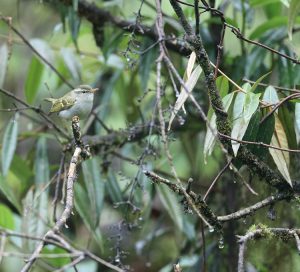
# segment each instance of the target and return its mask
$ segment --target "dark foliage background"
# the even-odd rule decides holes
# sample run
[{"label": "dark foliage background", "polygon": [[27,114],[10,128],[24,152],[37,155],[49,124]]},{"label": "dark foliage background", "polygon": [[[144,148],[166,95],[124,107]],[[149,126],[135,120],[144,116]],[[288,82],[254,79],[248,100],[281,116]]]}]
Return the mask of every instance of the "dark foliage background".
[{"label": "dark foliage background", "polygon": [[[159,1],[135,0],[87,1],[83,0],[15,1],[2,0],[0,18],[0,133],[1,137],[0,212],[0,249],[1,271],[20,271],[39,244],[38,239],[49,238],[38,253],[40,257],[33,264],[32,271],[109,271],[114,270],[157,271],[236,271],[296,271],[299,264],[299,143],[300,121],[299,91],[300,5],[297,0],[260,0],[162,1],[160,14]],[[82,141],[90,146],[92,157],[78,162],[74,188],[74,210],[58,236],[57,244],[45,234],[52,229],[65,207],[65,187],[74,147],[71,123],[62,122],[54,115],[48,116],[49,106],[43,99],[47,97],[59,97],[79,84],[87,84],[99,88],[90,118],[81,123]],[[202,51],[197,52],[170,2],[175,2],[180,6],[194,33],[200,36],[210,61],[223,71],[209,77],[201,60],[205,59]],[[185,107],[186,113],[175,105],[180,92],[185,93],[177,74],[190,86],[186,77],[192,50],[198,57],[194,69],[200,62],[203,72],[195,78],[195,86],[192,91],[194,100],[186,96]],[[210,79],[215,83],[228,116],[213,104],[214,90],[207,88]],[[220,122],[222,117],[230,124],[229,139],[214,140],[214,133],[226,131],[225,123]],[[267,165],[261,172],[246,155],[248,149],[252,152],[258,165]],[[232,151],[237,147],[234,139],[243,140],[236,159]],[[174,108],[178,110],[170,130],[167,129]],[[198,4],[200,8],[199,26],[194,6]],[[207,115],[208,121],[203,120],[200,109]],[[230,218],[223,216],[241,211]],[[163,29],[159,23],[159,19],[163,19]],[[174,65],[173,71],[166,59]]]}]

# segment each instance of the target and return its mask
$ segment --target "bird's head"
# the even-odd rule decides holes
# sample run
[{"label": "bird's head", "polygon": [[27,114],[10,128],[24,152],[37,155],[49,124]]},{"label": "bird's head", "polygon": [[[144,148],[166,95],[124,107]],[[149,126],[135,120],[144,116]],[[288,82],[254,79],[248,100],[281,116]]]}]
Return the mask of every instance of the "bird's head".
[{"label": "bird's head", "polygon": [[74,89],[73,92],[75,94],[77,101],[93,101],[94,95],[94,93],[99,89],[97,88],[93,88],[87,85],[81,85]]}]

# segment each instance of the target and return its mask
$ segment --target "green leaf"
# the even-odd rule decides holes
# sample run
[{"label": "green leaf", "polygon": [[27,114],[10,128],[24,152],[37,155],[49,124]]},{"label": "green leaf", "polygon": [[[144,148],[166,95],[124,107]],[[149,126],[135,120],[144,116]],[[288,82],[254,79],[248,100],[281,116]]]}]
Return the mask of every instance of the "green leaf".
[{"label": "green leaf", "polygon": [[[261,142],[266,144],[270,144],[272,136],[273,136],[275,125],[275,119],[274,115],[271,115],[261,123],[260,122],[259,128],[257,134],[256,142]],[[268,148],[266,147],[264,147],[253,145],[251,149],[251,151],[263,160],[265,159],[267,154],[268,154]]]},{"label": "green leaf", "polygon": [[4,83],[7,67],[8,59],[9,55],[8,48],[6,43],[4,43],[0,48],[0,64],[1,62],[0,69],[0,87],[2,87]]},{"label": "green leaf", "polygon": [[53,51],[50,46],[47,42],[41,39],[35,38],[30,40],[30,43],[39,53],[44,58],[49,62],[52,63],[54,62],[54,55]]},{"label": "green leaf", "polygon": [[[289,184],[292,188],[292,183],[289,172],[289,166],[290,162],[289,153],[285,151],[269,148],[269,151],[279,171]],[[286,135],[283,127],[278,117],[276,115],[275,118],[275,130],[273,136],[271,140],[271,145],[282,148],[287,149],[288,149],[288,143]]]},{"label": "green leaf", "polygon": [[103,53],[105,60],[108,60],[109,56],[113,54],[120,46],[120,44],[124,38],[124,34],[123,31],[117,30],[117,29],[106,26],[104,29],[104,36],[103,43],[104,43],[101,49]]},{"label": "green leaf", "polygon": [[72,0],[72,5],[75,13],[76,12],[78,11],[78,4],[79,0]]},{"label": "green leaf", "polygon": [[20,213],[22,209],[20,204],[16,197],[16,196],[13,191],[12,188],[9,187],[9,184],[5,178],[1,175],[0,176],[0,189],[3,194],[14,207],[15,207]]},{"label": "green leaf", "polygon": [[19,113],[17,112],[14,117],[10,120],[8,125],[5,130],[4,135],[2,146],[2,172],[4,176],[6,176],[10,167],[16,148],[17,144],[18,130],[18,123]]},{"label": "green leaf", "polygon": [[216,0],[215,3],[214,8],[218,8],[221,4],[223,1],[224,0]]},{"label": "green leaf", "polygon": [[[239,93],[235,101],[233,110],[234,114],[233,129],[232,127],[231,137],[238,140],[242,140],[249,124],[251,118],[254,113],[257,109],[259,104],[259,100],[260,94],[255,94],[251,92],[247,92],[246,94]],[[236,157],[240,144],[240,143],[233,140],[232,141],[232,148],[235,155]]]},{"label": "green leaf", "polygon": [[119,185],[114,173],[109,171],[108,180],[105,184],[106,185],[106,189],[108,192],[112,201],[115,202],[122,202],[123,200],[122,193]]},{"label": "green leaf", "polygon": [[12,211],[6,206],[2,204],[0,204],[0,226],[4,228],[14,230],[14,220]]},{"label": "green leaf", "polygon": [[169,215],[173,221],[180,231],[183,231],[183,216],[182,209],[176,196],[167,186],[162,185],[156,187],[162,203],[166,209]]},{"label": "green leaf", "polygon": [[41,186],[49,181],[49,165],[47,151],[47,142],[45,137],[40,137],[37,142],[36,152],[35,163],[35,184],[41,187]]},{"label": "green leaf", "polygon": [[225,97],[228,93],[229,89],[229,83],[227,78],[223,76],[219,76],[216,80],[216,84],[217,88],[218,89],[221,96],[221,97]]},{"label": "green leaf", "polygon": [[26,101],[31,104],[33,104],[36,98],[38,92],[41,87],[42,79],[43,78],[44,64],[40,62],[40,60],[35,56],[33,56],[31,62],[29,66],[25,83],[25,93]]},{"label": "green leaf", "polygon": [[[207,131],[206,136],[204,142],[204,151],[203,149],[204,158],[205,164],[207,155],[211,155],[213,148],[215,144],[216,139],[214,135],[218,134],[217,133],[216,126],[216,116],[214,112],[209,120],[209,127],[207,124]],[[234,93],[231,93],[227,95],[222,99],[224,107],[227,113],[232,102],[234,95]]]},{"label": "green leaf", "polygon": [[295,23],[296,17],[298,14],[300,10],[300,1],[298,0],[291,0],[288,12],[288,31],[289,39],[292,40],[292,31]]},{"label": "green leaf", "polygon": [[271,71],[267,73],[262,76],[254,83],[249,91],[250,92],[254,92],[257,87],[261,81],[271,73]]},{"label": "green leaf", "polygon": [[245,101],[243,113],[243,118],[250,120],[252,116],[258,107],[259,103],[259,99],[261,95],[260,93],[256,94],[251,93],[247,93],[245,99]]},{"label": "green leaf", "polygon": [[287,7],[289,7],[290,3],[290,0],[281,0],[279,1]]},{"label": "green leaf", "polygon": [[155,59],[157,55],[157,48],[155,47],[150,49],[146,49],[153,44],[153,40],[145,38],[146,39],[143,46],[143,50],[148,50],[143,54],[142,54],[140,58],[139,71],[141,86],[143,92],[147,91],[148,80],[149,80],[151,69],[155,63]]},{"label": "green leaf", "polygon": [[[65,265],[66,265],[72,261],[72,259],[71,258],[63,257],[59,257],[55,258],[47,258],[43,259],[48,261],[47,262],[48,264],[56,268],[60,268]],[[48,245],[42,248],[41,254],[67,254],[68,252],[64,249],[52,245]]]},{"label": "green leaf", "polygon": [[[47,222],[47,212],[48,206],[45,202],[46,198],[44,197],[47,196],[45,192],[37,191],[35,193],[33,187],[28,190],[28,191],[25,197],[22,202],[23,206],[22,221],[21,223],[22,233],[35,236],[40,237],[44,235],[48,226],[45,225],[45,222]],[[40,242],[29,239],[22,239],[22,248],[25,252],[34,250],[37,245]]]},{"label": "green leaf", "polygon": [[81,82],[81,65],[77,58],[73,52],[70,48],[61,48],[60,52],[65,64],[69,71],[73,79],[79,83]]},{"label": "green leaf", "polygon": [[[41,87],[44,71],[46,66],[42,62],[38,57],[34,55],[29,66],[27,75],[25,83],[25,93],[26,101],[31,104],[34,103],[35,100],[38,92]],[[54,56],[53,51],[49,45],[48,43],[43,40],[39,39],[32,39],[31,38],[30,43],[41,56],[46,59],[49,63],[53,63],[54,61]]]},{"label": "green leaf", "polygon": [[72,41],[73,41],[75,46],[78,47],[77,42],[79,32],[81,23],[81,20],[79,16],[78,16],[76,11],[74,11],[73,7],[70,7],[69,10],[68,14],[69,28],[71,33]]},{"label": "green leaf", "polygon": [[99,159],[98,157],[94,157],[94,158],[87,160],[82,163],[82,167],[85,185],[86,189],[87,189],[90,206],[90,214],[91,212],[93,219],[94,227],[95,229],[98,225],[101,212],[103,206],[104,192],[105,187],[100,175],[100,164]]},{"label": "green leaf", "polygon": [[295,106],[295,129],[297,137],[297,143],[299,143],[300,139],[300,103],[296,103]]},{"label": "green leaf", "polygon": [[250,6],[254,8],[263,6],[271,4],[275,4],[280,2],[280,0],[263,0],[265,1],[259,0],[250,0],[249,2]]},{"label": "green leaf", "polygon": [[233,121],[234,123],[237,119],[242,117],[244,101],[245,101],[245,93],[239,92],[236,96],[233,107]]},{"label": "green leaf", "polygon": [[[268,21],[260,25],[254,29],[249,37],[249,39],[255,40],[256,39],[260,38],[266,31],[285,26],[288,24],[288,18],[285,16],[278,16],[268,20]],[[295,22],[298,23],[300,22],[300,18],[299,16],[295,18]],[[295,0],[297,1],[299,0]]]},{"label": "green leaf", "polygon": [[[256,110],[256,111],[252,116],[246,131],[244,135],[243,140],[248,141],[250,141],[255,142],[256,140],[259,128],[261,116],[261,114],[259,110]],[[254,146],[252,145],[248,145],[248,148],[250,149]]]},{"label": "green leaf", "polygon": [[181,86],[181,90],[180,94],[177,99],[169,121],[168,130],[170,130],[171,126],[172,123],[175,117],[179,110],[183,107],[185,102],[189,96],[189,95],[187,92],[191,93],[195,86],[202,72],[202,69],[199,64],[193,71],[190,76],[185,83],[187,90],[182,87]]},{"label": "green leaf", "polygon": [[278,113],[279,118],[284,129],[285,133],[287,137],[289,147],[292,149],[296,149],[298,148],[297,143],[295,131],[294,126],[295,121],[293,112],[287,107],[280,107]]},{"label": "green leaf", "polygon": [[101,233],[99,232],[99,228],[95,228],[95,220],[94,216],[91,211],[89,203],[90,203],[90,200],[88,195],[86,192],[79,183],[75,183],[74,189],[75,197],[75,207],[79,214],[82,219],[83,219],[84,223],[89,230],[93,235],[94,238],[100,247],[102,248],[103,245],[102,240]]},{"label": "green leaf", "polygon": [[15,154],[11,163],[11,165],[9,173],[12,173],[15,177],[18,183],[14,186],[18,186],[18,189],[21,195],[23,195],[30,185],[33,178],[33,170],[29,165],[30,161],[29,163],[27,160],[21,158],[19,155]]},{"label": "green leaf", "polygon": [[273,86],[268,86],[265,90],[263,97],[263,99],[262,100],[266,102],[271,104],[275,104],[279,102],[279,98],[276,90]]}]

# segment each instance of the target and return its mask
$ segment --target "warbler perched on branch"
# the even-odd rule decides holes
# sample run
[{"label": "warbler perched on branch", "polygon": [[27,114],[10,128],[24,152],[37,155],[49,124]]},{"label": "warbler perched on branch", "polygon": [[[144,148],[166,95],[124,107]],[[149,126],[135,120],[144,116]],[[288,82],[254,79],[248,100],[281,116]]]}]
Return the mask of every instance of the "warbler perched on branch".
[{"label": "warbler perched on branch", "polygon": [[58,116],[64,119],[71,120],[73,116],[77,116],[81,119],[85,119],[90,113],[92,109],[94,97],[94,93],[99,89],[97,88],[93,88],[87,85],[81,85],[59,98],[45,98],[45,100],[52,103],[51,110],[50,108],[50,113],[58,113]]}]

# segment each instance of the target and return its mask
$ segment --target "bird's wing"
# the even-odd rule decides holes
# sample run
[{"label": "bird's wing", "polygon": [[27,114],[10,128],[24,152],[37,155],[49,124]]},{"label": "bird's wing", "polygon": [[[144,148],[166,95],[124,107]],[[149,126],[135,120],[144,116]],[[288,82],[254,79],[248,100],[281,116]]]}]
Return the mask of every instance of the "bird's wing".
[{"label": "bird's wing", "polygon": [[50,113],[63,111],[64,110],[68,109],[73,106],[76,100],[77,99],[73,97],[69,97],[63,96],[62,98],[58,99],[55,102],[54,101],[50,110]]}]

